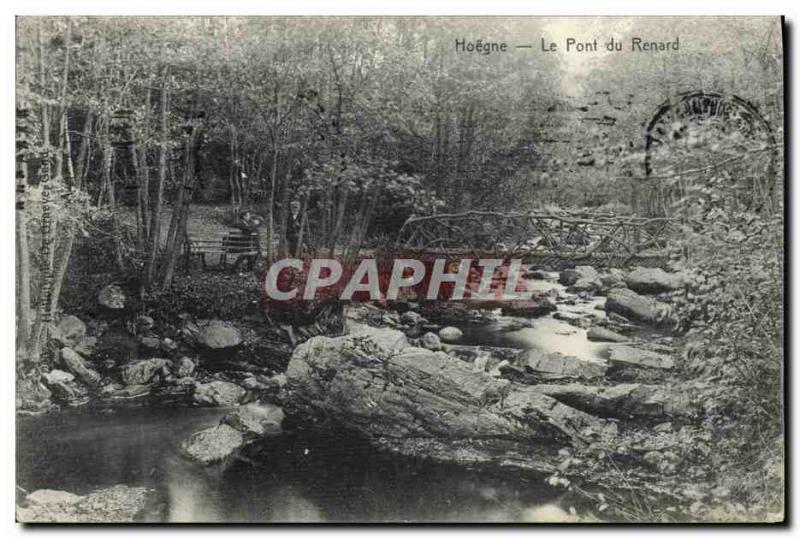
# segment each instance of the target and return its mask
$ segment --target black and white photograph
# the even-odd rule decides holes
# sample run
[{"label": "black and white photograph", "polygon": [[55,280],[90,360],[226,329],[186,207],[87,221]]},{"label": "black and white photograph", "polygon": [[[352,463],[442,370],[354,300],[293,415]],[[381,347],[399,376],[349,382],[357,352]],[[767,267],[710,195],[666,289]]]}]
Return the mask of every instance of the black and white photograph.
[{"label": "black and white photograph", "polygon": [[14,415],[14,511],[18,525],[53,523],[641,524],[784,523],[786,519],[786,244],[785,65],[786,21],[780,16],[453,16],[51,15],[15,16],[15,123],[14,298]]}]

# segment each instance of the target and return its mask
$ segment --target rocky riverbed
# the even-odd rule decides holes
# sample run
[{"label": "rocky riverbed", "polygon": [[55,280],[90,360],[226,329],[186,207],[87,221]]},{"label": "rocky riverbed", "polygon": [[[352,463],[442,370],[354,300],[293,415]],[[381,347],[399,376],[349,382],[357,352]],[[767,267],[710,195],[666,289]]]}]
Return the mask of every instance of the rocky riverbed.
[{"label": "rocky riverbed", "polygon": [[[674,340],[669,334],[669,295],[682,287],[682,275],[649,268],[600,272],[586,265],[556,273],[532,271],[526,275],[534,296],[525,302],[419,303],[411,301],[389,305],[354,305],[347,310],[348,334],[339,337],[315,336],[307,328],[296,348],[258,320],[204,320],[185,315],[162,327],[147,315],[123,316],[127,300],[121,288],[103,289],[98,297],[101,315],[89,320],[64,315],[53,333],[54,367],[22,379],[18,406],[32,432],[49,420],[40,413],[60,407],[85,418],[75,428],[85,428],[106,414],[137,408],[144,418],[154,409],[184,409],[173,418],[191,427],[172,428],[182,435],[164,440],[172,454],[199,474],[222,474],[251,465],[253,473],[268,472],[279,485],[287,469],[259,466],[270,447],[289,445],[300,454],[315,436],[345,435],[382,465],[431,465],[456,469],[467,482],[477,475],[511,481],[509,488],[530,502],[501,512],[511,519],[525,519],[536,505],[549,505],[558,494],[542,482],[558,483],[572,456],[588,449],[630,445],[631,436],[641,438],[632,455],[663,474],[678,470],[683,453],[679,445],[692,437],[691,420],[703,407],[693,396],[701,389],[676,377]],[[27,474],[18,514],[21,520],[80,520],[85,517],[86,495],[101,514],[105,491],[84,481],[71,491],[69,480],[59,485],[57,474],[38,482],[33,466]],[[145,509],[112,516],[118,520],[141,518],[176,520],[164,507],[164,492],[154,494],[160,509]],[[145,499],[149,481],[139,478],[114,485],[146,490],[112,490],[110,500],[124,494]],[[376,511],[355,512],[343,520],[373,517]],[[410,517],[426,517],[399,505],[396,513]],[[212,410],[197,426],[192,412]],[[256,520],[281,519],[267,509]],[[319,517],[336,521],[335,507]],[[476,500],[441,494],[469,505]],[[539,491],[537,501],[521,491]],[[164,462],[149,462],[160,473]],[[133,439],[142,432],[132,428],[129,434]],[[207,517],[230,521],[225,514]],[[356,463],[346,472],[359,474]],[[39,489],[64,491],[44,494]]]}]

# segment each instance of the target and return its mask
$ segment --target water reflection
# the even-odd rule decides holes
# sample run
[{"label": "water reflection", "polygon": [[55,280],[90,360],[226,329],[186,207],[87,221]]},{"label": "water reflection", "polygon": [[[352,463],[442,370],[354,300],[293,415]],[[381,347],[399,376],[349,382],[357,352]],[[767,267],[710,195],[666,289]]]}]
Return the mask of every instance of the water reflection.
[{"label": "water reflection", "polygon": [[245,454],[246,459],[219,466],[203,467],[185,459],[178,452],[179,443],[195,431],[216,423],[227,410],[209,409],[140,407],[107,412],[97,409],[69,410],[50,416],[18,418],[17,484],[29,491],[45,488],[66,490],[81,494],[116,484],[150,487],[155,500],[145,517],[147,521],[191,522],[436,521],[522,521],[533,506],[554,502],[559,492],[548,487],[540,480],[477,473],[454,466],[436,465],[413,459],[400,458],[376,451],[365,439],[341,432],[295,431],[270,439]]}]

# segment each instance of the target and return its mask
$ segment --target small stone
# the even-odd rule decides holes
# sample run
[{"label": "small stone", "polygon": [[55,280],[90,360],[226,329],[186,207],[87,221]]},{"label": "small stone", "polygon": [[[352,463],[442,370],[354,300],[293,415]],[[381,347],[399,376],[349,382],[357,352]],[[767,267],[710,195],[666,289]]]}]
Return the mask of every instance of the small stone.
[{"label": "small stone", "polygon": [[684,275],[680,273],[668,273],[659,268],[636,267],[625,276],[625,282],[629,288],[639,293],[652,294],[656,294],[675,290],[680,288],[684,285],[685,279]]},{"label": "small stone", "polygon": [[194,402],[201,405],[216,406],[233,406],[239,404],[246,393],[246,390],[237,384],[223,381],[212,381],[204,384],[198,383],[195,387],[195,392],[193,396]]},{"label": "small stone", "polygon": [[124,386],[118,383],[110,382],[103,382],[106,383],[101,386],[100,393],[103,395],[110,395],[125,388]]},{"label": "small stone", "polygon": [[563,355],[557,352],[548,353],[536,349],[525,352],[522,356],[522,363],[527,369],[544,377],[550,379],[573,378],[595,378],[604,376],[608,367],[603,364],[581,360],[575,357]]},{"label": "small stone", "polygon": [[421,345],[423,348],[435,351],[442,349],[442,343],[440,338],[438,335],[431,332],[428,332],[423,335],[421,339]]},{"label": "small stone", "polygon": [[143,315],[137,317],[136,322],[137,329],[141,332],[145,332],[149,331],[154,328],[155,323],[152,317]]},{"label": "small stone", "polygon": [[542,296],[534,297],[528,300],[516,300],[505,303],[501,310],[502,314],[508,316],[533,317],[543,316],[558,309],[550,297],[543,295]]},{"label": "small stone", "polygon": [[559,277],[559,273],[540,270],[532,270],[525,274],[525,278],[538,280],[551,281],[557,281]]},{"label": "small stone", "polygon": [[400,323],[407,325],[417,325],[427,323],[426,319],[416,311],[407,311],[400,316]]},{"label": "small stone", "polygon": [[606,303],[606,311],[610,313],[616,313],[630,319],[652,324],[658,323],[666,314],[667,306],[650,298],[642,296],[632,290],[625,288],[614,288],[608,292]]},{"label": "small stone", "polygon": [[420,325],[412,325],[404,330],[404,334],[409,338],[415,338],[419,337],[422,332]]},{"label": "small stone", "polygon": [[672,431],[672,423],[670,422],[664,422],[659,424],[654,427],[654,432],[661,433],[668,433]]},{"label": "small stone", "polygon": [[148,490],[143,487],[129,487],[122,484],[80,496],[65,491],[49,490],[37,490],[26,497],[24,506],[17,506],[16,514],[18,522],[29,523],[130,523],[136,521],[144,510],[148,499]]},{"label": "small stone", "polygon": [[159,349],[161,345],[161,341],[156,337],[143,337],[140,341],[142,346],[150,350],[155,350]]},{"label": "small stone", "polygon": [[241,432],[226,424],[216,426],[194,433],[189,439],[181,444],[181,450],[188,457],[193,460],[206,465],[224,460],[244,445],[244,438]]},{"label": "small stone", "polygon": [[69,382],[74,381],[75,378],[73,374],[58,369],[54,369],[41,375],[49,382],[56,383],[65,383]]},{"label": "small stone", "polygon": [[620,365],[641,367],[659,369],[671,369],[675,365],[673,359],[669,356],[650,351],[627,346],[615,346],[610,349],[609,361]]},{"label": "small stone", "polygon": [[579,292],[584,291],[598,291],[603,287],[599,275],[593,267],[589,266],[578,266],[573,269],[567,269],[561,272],[559,278],[559,282],[563,285],[567,286],[571,291]]},{"label": "small stone", "polygon": [[164,338],[161,342],[161,349],[168,352],[172,352],[177,351],[178,345],[175,341],[170,338]]},{"label": "small stone", "polygon": [[570,324],[576,327],[583,328],[587,328],[591,325],[592,321],[589,319],[581,315],[569,312],[553,312],[553,318]]},{"label": "small stone", "polygon": [[87,329],[85,324],[78,318],[72,315],[69,315],[62,318],[54,330],[52,336],[54,340],[58,341],[62,346],[75,347],[85,338]]},{"label": "small stone", "polygon": [[463,336],[463,332],[459,329],[455,327],[445,327],[440,329],[438,335],[443,341],[448,342],[454,342],[460,340]]},{"label": "small stone", "polygon": [[42,380],[45,386],[49,389],[56,400],[71,406],[79,405],[88,401],[86,389],[78,385],[75,381],[75,377],[70,373],[55,369],[49,372],[42,374]]},{"label": "small stone", "polygon": [[116,285],[107,285],[98,293],[98,303],[103,306],[111,310],[121,310],[125,308],[127,298],[122,288]]},{"label": "small stone", "polygon": [[592,341],[609,342],[615,342],[622,343],[630,340],[625,336],[610,330],[599,327],[593,327],[588,331],[587,336],[588,340]]},{"label": "small stone", "polygon": [[193,360],[188,357],[182,356],[177,360],[177,364],[175,370],[175,375],[179,378],[185,378],[190,377],[195,373],[196,366]]},{"label": "small stone", "polygon": [[226,415],[222,418],[221,423],[229,425],[239,431],[247,437],[262,437],[266,435],[275,435],[281,432],[281,425],[284,418],[284,414],[281,408],[271,405],[264,405],[252,403],[245,405]]},{"label": "small stone", "polygon": [[169,360],[161,358],[152,358],[146,360],[138,361],[126,365],[122,370],[121,374],[123,382],[127,385],[136,385],[147,384],[161,369],[170,364]]},{"label": "small stone", "polygon": [[151,391],[151,387],[148,385],[129,385],[113,392],[109,395],[112,399],[119,400],[135,399],[149,395]]},{"label": "small stone", "polygon": [[235,327],[229,323],[218,320],[211,320],[207,325],[202,328],[198,337],[198,342],[213,350],[233,348],[239,346],[243,340],[240,331]]},{"label": "small stone", "polygon": [[60,504],[65,503],[70,504],[78,502],[81,498],[81,496],[66,491],[47,489],[41,489],[30,493],[25,499],[30,503],[43,505],[52,504]]}]

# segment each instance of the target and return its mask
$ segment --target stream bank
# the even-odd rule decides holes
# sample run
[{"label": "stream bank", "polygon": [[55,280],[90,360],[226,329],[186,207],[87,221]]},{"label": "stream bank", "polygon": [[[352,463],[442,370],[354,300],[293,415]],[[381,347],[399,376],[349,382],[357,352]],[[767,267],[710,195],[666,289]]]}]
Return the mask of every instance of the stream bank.
[{"label": "stream bank", "polygon": [[[22,439],[57,438],[65,434],[50,422],[52,416],[72,417],[73,429],[91,445],[104,446],[97,438],[108,437],[115,467],[129,471],[108,474],[79,440],[68,445],[65,471],[49,475],[34,464],[21,465],[19,485],[26,492],[43,488],[65,490],[82,496],[115,483],[147,488],[153,497],[135,518],[154,521],[314,520],[313,512],[324,520],[471,520],[522,520],[541,518],[534,510],[543,506],[550,517],[570,517],[569,508],[578,505],[583,517],[594,517],[598,510],[559,488],[576,451],[613,445],[632,432],[690,436],[691,401],[670,390],[672,337],[642,322],[658,323],[666,305],[629,290],[622,275],[580,268],[556,274],[530,274],[529,284],[537,292],[533,301],[510,311],[494,305],[394,305],[394,310],[362,304],[348,308],[349,337],[311,337],[293,352],[260,334],[258,325],[183,317],[166,335],[140,315],[132,327],[120,321],[91,323],[83,331],[73,318],[59,328],[61,368],[44,373],[53,399],[71,410],[20,419]],[[442,370],[456,372],[457,387],[473,386],[477,392],[459,396],[465,422],[442,419],[451,392],[437,384],[434,398],[410,398],[417,413],[439,416],[416,425],[413,436],[399,408],[385,407],[362,427],[357,409],[305,392],[298,365],[325,354],[306,352],[309,347],[347,342],[365,335],[380,347],[387,336],[412,355],[405,369],[394,370],[395,360],[384,361],[374,347],[362,365],[338,348],[322,382],[353,388],[362,374],[381,385],[382,398],[390,397],[403,375],[439,364],[425,375],[440,376]],[[285,484],[314,483],[299,505],[317,508],[281,513],[275,497],[255,495],[244,508],[236,504],[241,496],[217,499],[213,508],[186,497],[180,484],[192,484],[191,491],[235,491],[239,488],[285,492]],[[281,404],[289,417],[278,431],[265,432],[243,424],[246,409]],[[212,430],[236,439],[207,461],[185,449],[197,433]],[[412,490],[431,491],[423,500],[389,501],[409,479]],[[656,465],[673,462],[673,456],[659,456],[659,441],[641,453]],[[109,365],[106,350],[110,331],[118,359],[128,354],[128,360]],[[307,452],[330,454],[317,466],[303,467]],[[347,508],[314,497],[317,490],[351,505]],[[363,478],[351,489],[336,489],[351,475]],[[501,493],[483,492],[482,483],[499,484]],[[31,461],[54,461],[55,455],[42,452]],[[336,472],[328,471],[336,459],[349,461]],[[320,450],[338,439],[349,439],[339,448]],[[126,439],[129,449],[121,450],[114,439]],[[385,475],[392,478],[375,485],[376,477]],[[160,447],[158,458],[146,447]],[[365,498],[366,492],[377,492],[377,499]],[[453,477],[441,488],[442,476]],[[361,397],[369,391],[358,384]],[[21,507],[32,503],[21,497]]]}]

